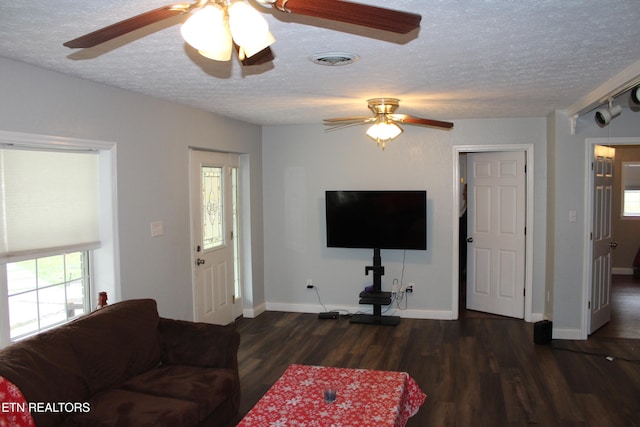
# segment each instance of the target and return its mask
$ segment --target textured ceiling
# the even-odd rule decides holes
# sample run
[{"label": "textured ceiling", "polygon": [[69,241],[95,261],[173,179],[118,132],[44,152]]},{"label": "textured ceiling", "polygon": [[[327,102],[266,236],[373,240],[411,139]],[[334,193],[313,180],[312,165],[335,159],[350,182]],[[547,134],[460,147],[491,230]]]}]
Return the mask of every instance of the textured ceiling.
[{"label": "textured ceiling", "polygon": [[[640,0],[617,0],[604,3],[600,0],[458,0],[359,0],[363,3],[422,14],[421,29],[404,36],[277,12],[256,5],[266,18],[277,41],[272,47],[276,60],[262,66],[242,67],[236,58],[224,64],[202,58],[183,42],[178,29],[183,16],[165,21],[91,49],[73,50],[61,46],[65,41],[126,18],[171,3],[165,0],[35,0],[0,2],[0,55],[49,69],[192,106],[256,124],[322,123],[322,118],[369,114],[365,100],[383,95],[402,99],[398,112],[442,120],[513,117],[543,117],[555,109],[565,109],[640,58]],[[351,52],[361,58],[352,65],[332,67],[317,65],[307,59],[311,54],[336,51]]]}]

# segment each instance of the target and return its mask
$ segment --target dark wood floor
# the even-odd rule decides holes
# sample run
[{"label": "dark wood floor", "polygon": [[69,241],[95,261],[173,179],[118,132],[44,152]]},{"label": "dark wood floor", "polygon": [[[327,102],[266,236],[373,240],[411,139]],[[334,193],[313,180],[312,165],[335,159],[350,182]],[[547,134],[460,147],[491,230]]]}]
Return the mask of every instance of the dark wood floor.
[{"label": "dark wood floor", "polygon": [[621,275],[614,275],[612,282],[611,305],[611,321],[594,333],[594,337],[625,338],[640,339],[640,279],[635,279],[631,276]]},{"label": "dark wood floor", "polygon": [[613,337],[599,331],[584,341],[554,341],[549,345],[536,345],[533,341],[533,325],[519,320],[463,312],[459,321],[404,319],[396,327],[352,324],[345,317],[338,320],[320,320],[313,314],[267,312],[254,319],[240,319],[236,322],[242,338],[239,354],[240,374],[243,394],[240,414],[233,424],[237,423],[292,363],[387,370],[406,371],[415,379],[428,397],[420,412],[409,420],[407,427],[442,426],[625,426],[640,425],[640,340]]}]

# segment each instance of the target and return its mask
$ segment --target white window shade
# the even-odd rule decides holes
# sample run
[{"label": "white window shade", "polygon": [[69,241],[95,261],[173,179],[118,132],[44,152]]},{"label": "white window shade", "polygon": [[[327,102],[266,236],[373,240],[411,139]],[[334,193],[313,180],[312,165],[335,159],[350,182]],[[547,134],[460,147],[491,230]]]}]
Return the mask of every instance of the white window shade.
[{"label": "white window shade", "polygon": [[0,262],[19,259],[31,254],[44,253],[51,250],[67,249],[74,250],[98,247],[100,238],[99,217],[98,156],[95,152],[51,151],[0,148]]},{"label": "white window shade", "polygon": [[625,190],[640,190],[640,162],[623,162],[623,185]]}]

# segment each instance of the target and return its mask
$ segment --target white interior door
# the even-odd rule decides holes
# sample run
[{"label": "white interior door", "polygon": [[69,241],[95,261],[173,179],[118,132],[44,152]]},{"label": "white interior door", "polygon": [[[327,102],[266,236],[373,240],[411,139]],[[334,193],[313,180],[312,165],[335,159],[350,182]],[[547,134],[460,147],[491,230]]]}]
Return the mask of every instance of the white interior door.
[{"label": "white interior door", "polygon": [[525,259],[525,217],[526,185],[525,154],[521,152],[487,152],[468,154],[467,167],[468,228],[467,253],[467,279],[466,306],[468,309],[524,319]]},{"label": "white interior door", "polygon": [[229,154],[190,150],[191,188],[192,243],[194,315],[196,321],[217,324],[228,324],[235,319],[235,255],[233,234],[234,226],[234,204],[232,178],[235,157]]},{"label": "white interior door", "polygon": [[611,220],[613,189],[615,148],[595,145],[593,156],[593,172],[594,176],[593,201],[592,247],[593,260],[592,258],[591,296],[589,304],[590,315],[589,335],[611,320],[610,296],[611,288],[611,249],[616,245],[613,240]]}]

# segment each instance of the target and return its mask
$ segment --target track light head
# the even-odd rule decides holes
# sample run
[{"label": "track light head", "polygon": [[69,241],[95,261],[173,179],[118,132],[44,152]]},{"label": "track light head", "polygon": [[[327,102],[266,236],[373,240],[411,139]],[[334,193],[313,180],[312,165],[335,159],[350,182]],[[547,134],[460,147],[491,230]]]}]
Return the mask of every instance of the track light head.
[{"label": "track light head", "polygon": [[639,105],[640,105],[640,85],[639,85],[631,89],[630,96],[634,104]]},{"label": "track light head", "polygon": [[598,125],[602,127],[608,125],[611,120],[621,113],[622,109],[621,105],[614,105],[616,106],[611,106],[607,108],[603,107],[597,110],[595,114],[595,119]]}]

